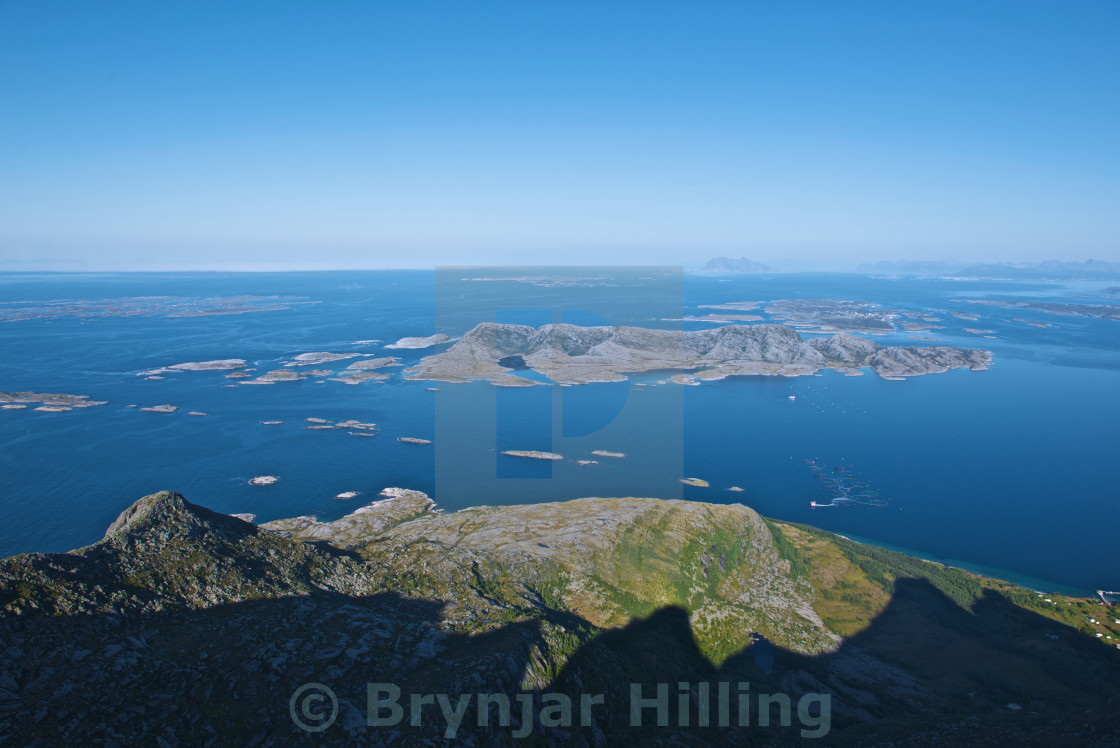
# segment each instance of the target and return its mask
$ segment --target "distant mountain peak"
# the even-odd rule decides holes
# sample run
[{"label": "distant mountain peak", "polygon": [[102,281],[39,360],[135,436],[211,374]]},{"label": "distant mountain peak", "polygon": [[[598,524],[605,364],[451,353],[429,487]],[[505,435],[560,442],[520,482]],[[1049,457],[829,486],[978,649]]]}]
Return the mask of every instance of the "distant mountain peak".
[{"label": "distant mountain peak", "polygon": [[929,261],[914,261],[904,260],[864,263],[858,266],[857,272],[915,276],[945,276],[1007,280],[1107,280],[1120,279],[1120,263],[1093,259],[1082,261],[1060,260],[1047,260],[1039,262],[993,262],[969,263],[957,260]]},{"label": "distant mountain peak", "polygon": [[957,277],[1020,280],[1113,280],[1120,279],[1120,263],[1089,259],[1085,261],[1048,260],[1036,263],[991,263],[974,265],[963,269],[956,273]]}]

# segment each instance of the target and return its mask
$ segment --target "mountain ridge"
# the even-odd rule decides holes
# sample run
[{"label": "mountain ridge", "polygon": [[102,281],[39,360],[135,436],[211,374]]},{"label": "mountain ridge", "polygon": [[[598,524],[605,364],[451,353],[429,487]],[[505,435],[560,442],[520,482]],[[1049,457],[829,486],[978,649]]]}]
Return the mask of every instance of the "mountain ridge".
[{"label": "mountain ridge", "polygon": [[991,362],[991,352],[942,346],[910,347],[887,347],[848,333],[806,340],[792,327],[777,324],[729,325],[703,330],[680,331],[620,326],[583,327],[565,323],[547,324],[540,327],[484,322],[475,326],[445,352],[426,357],[404,372],[408,379],[458,382],[480,379],[528,386],[534,383],[512,373],[519,368],[530,368],[556,382],[570,384],[624,380],[627,374],[660,370],[688,371],[698,380],[714,380],[740,375],[805,376],[827,368],[848,372],[867,367],[883,378],[898,378],[943,372],[956,368],[985,369]]},{"label": "mountain ridge", "polygon": [[[1046,745],[1057,735],[1120,736],[1110,712],[1120,653],[1071,627],[1076,618],[1018,587],[853,542],[811,527],[764,519],[746,506],[636,498],[602,498],[440,512],[423,493],[391,488],[384,499],[331,523],[300,517],[257,526],[196,506],[172,491],[145,497],[125,510],[100,542],[65,554],[25,554],[0,561],[0,729],[22,745],[54,745],[74,739],[169,745],[307,743],[288,715],[288,698],[301,683],[326,682],[339,694],[339,721],[323,739],[334,745],[409,744],[439,739],[445,726],[437,716],[389,733],[365,724],[365,684],[372,679],[427,693],[602,693],[608,701],[589,726],[546,731],[549,744],[801,745],[797,729],[634,729],[626,720],[627,683],[640,683],[650,694],[659,682],[747,682],[757,691],[830,695],[830,745],[917,744],[966,736],[972,744]],[[515,744],[511,730],[477,729],[473,714],[460,726],[466,736],[492,744]],[[1061,720],[1076,707],[1086,726]]]}]

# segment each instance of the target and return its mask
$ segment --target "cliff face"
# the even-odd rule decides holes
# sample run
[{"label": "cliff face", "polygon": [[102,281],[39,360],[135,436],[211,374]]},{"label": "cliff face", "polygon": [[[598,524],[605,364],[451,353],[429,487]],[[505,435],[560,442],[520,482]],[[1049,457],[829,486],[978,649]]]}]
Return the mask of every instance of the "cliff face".
[{"label": "cliff face", "polygon": [[425,358],[406,372],[409,378],[455,381],[483,378],[502,382],[516,379],[510,368],[499,363],[517,356],[528,367],[558,382],[577,384],[624,379],[627,373],[660,370],[694,371],[700,379],[718,379],[735,375],[808,375],[826,368],[848,371],[866,367],[885,377],[903,377],[942,372],[955,368],[983,369],[992,362],[990,352],[947,347],[901,348],[883,347],[867,339],[843,333],[827,338],[806,341],[792,328],[782,325],[733,325],[701,331],[658,330],[630,327],[583,327],[567,324],[551,324],[539,327],[481,322],[446,352]]},{"label": "cliff face", "polygon": [[[0,560],[0,729],[13,744],[224,745],[310,744],[381,745],[443,741],[448,722],[434,706],[414,726],[406,719],[392,729],[368,724],[367,683],[393,683],[409,694],[526,693],[538,701],[547,693],[604,695],[585,726],[551,727],[537,721],[479,728],[477,711],[467,711],[456,737],[479,744],[515,745],[517,725],[556,745],[798,743],[798,726],[707,728],[629,724],[630,683],[653,695],[660,683],[746,683],[757,693],[829,696],[829,744],[1051,744],[1057,739],[1096,743],[1118,734],[1112,709],[1120,660],[1115,650],[1065,625],[1063,608],[1045,608],[1027,590],[852,542],[811,528],[765,520],[746,507],[634,498],[596,499],[440,513],[421,492],[389,489],[386,498],[333,523],[307,517],[254,525],[204,509],[169,491],[141,499],[123,513],[100,543],[65,554],[31,554]],[[321,736],[300,731],[294,694],[307,683],[325,684],[334,694],[338,718]]]}]

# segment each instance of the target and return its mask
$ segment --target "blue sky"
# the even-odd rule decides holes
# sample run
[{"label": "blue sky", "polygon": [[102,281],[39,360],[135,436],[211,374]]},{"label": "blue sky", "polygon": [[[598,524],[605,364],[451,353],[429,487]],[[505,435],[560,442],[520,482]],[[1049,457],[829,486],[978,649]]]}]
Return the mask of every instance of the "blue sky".
[{"label": "blue sky", "polygon": [[0,0],[0,269],[341,268],[523,263],[695,264],[718,254],[842,267],[877,258],[1033,260],[1055,258],[1120,260],[1120,4],[1113,2],[954,1],[580,2],[309,2],[71,2]]}]

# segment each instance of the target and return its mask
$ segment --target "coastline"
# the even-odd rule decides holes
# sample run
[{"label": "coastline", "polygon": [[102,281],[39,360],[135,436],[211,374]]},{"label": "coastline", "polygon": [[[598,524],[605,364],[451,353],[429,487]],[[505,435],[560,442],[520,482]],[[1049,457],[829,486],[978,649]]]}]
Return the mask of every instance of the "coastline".
[{"label": "coastline", "polygon": [[1081,588],[1019,573],[1009,569],[989,566],[958,559],[942,558],[928,552],[875,540],[854,534],[829,531],[838,536],[859,543],[901,553],[919,559],[958,569],[984,577],[1005,581],[1037,592],[1058,594],[1080,598],[1092,598],[1097,596],[1095,590]]}]

